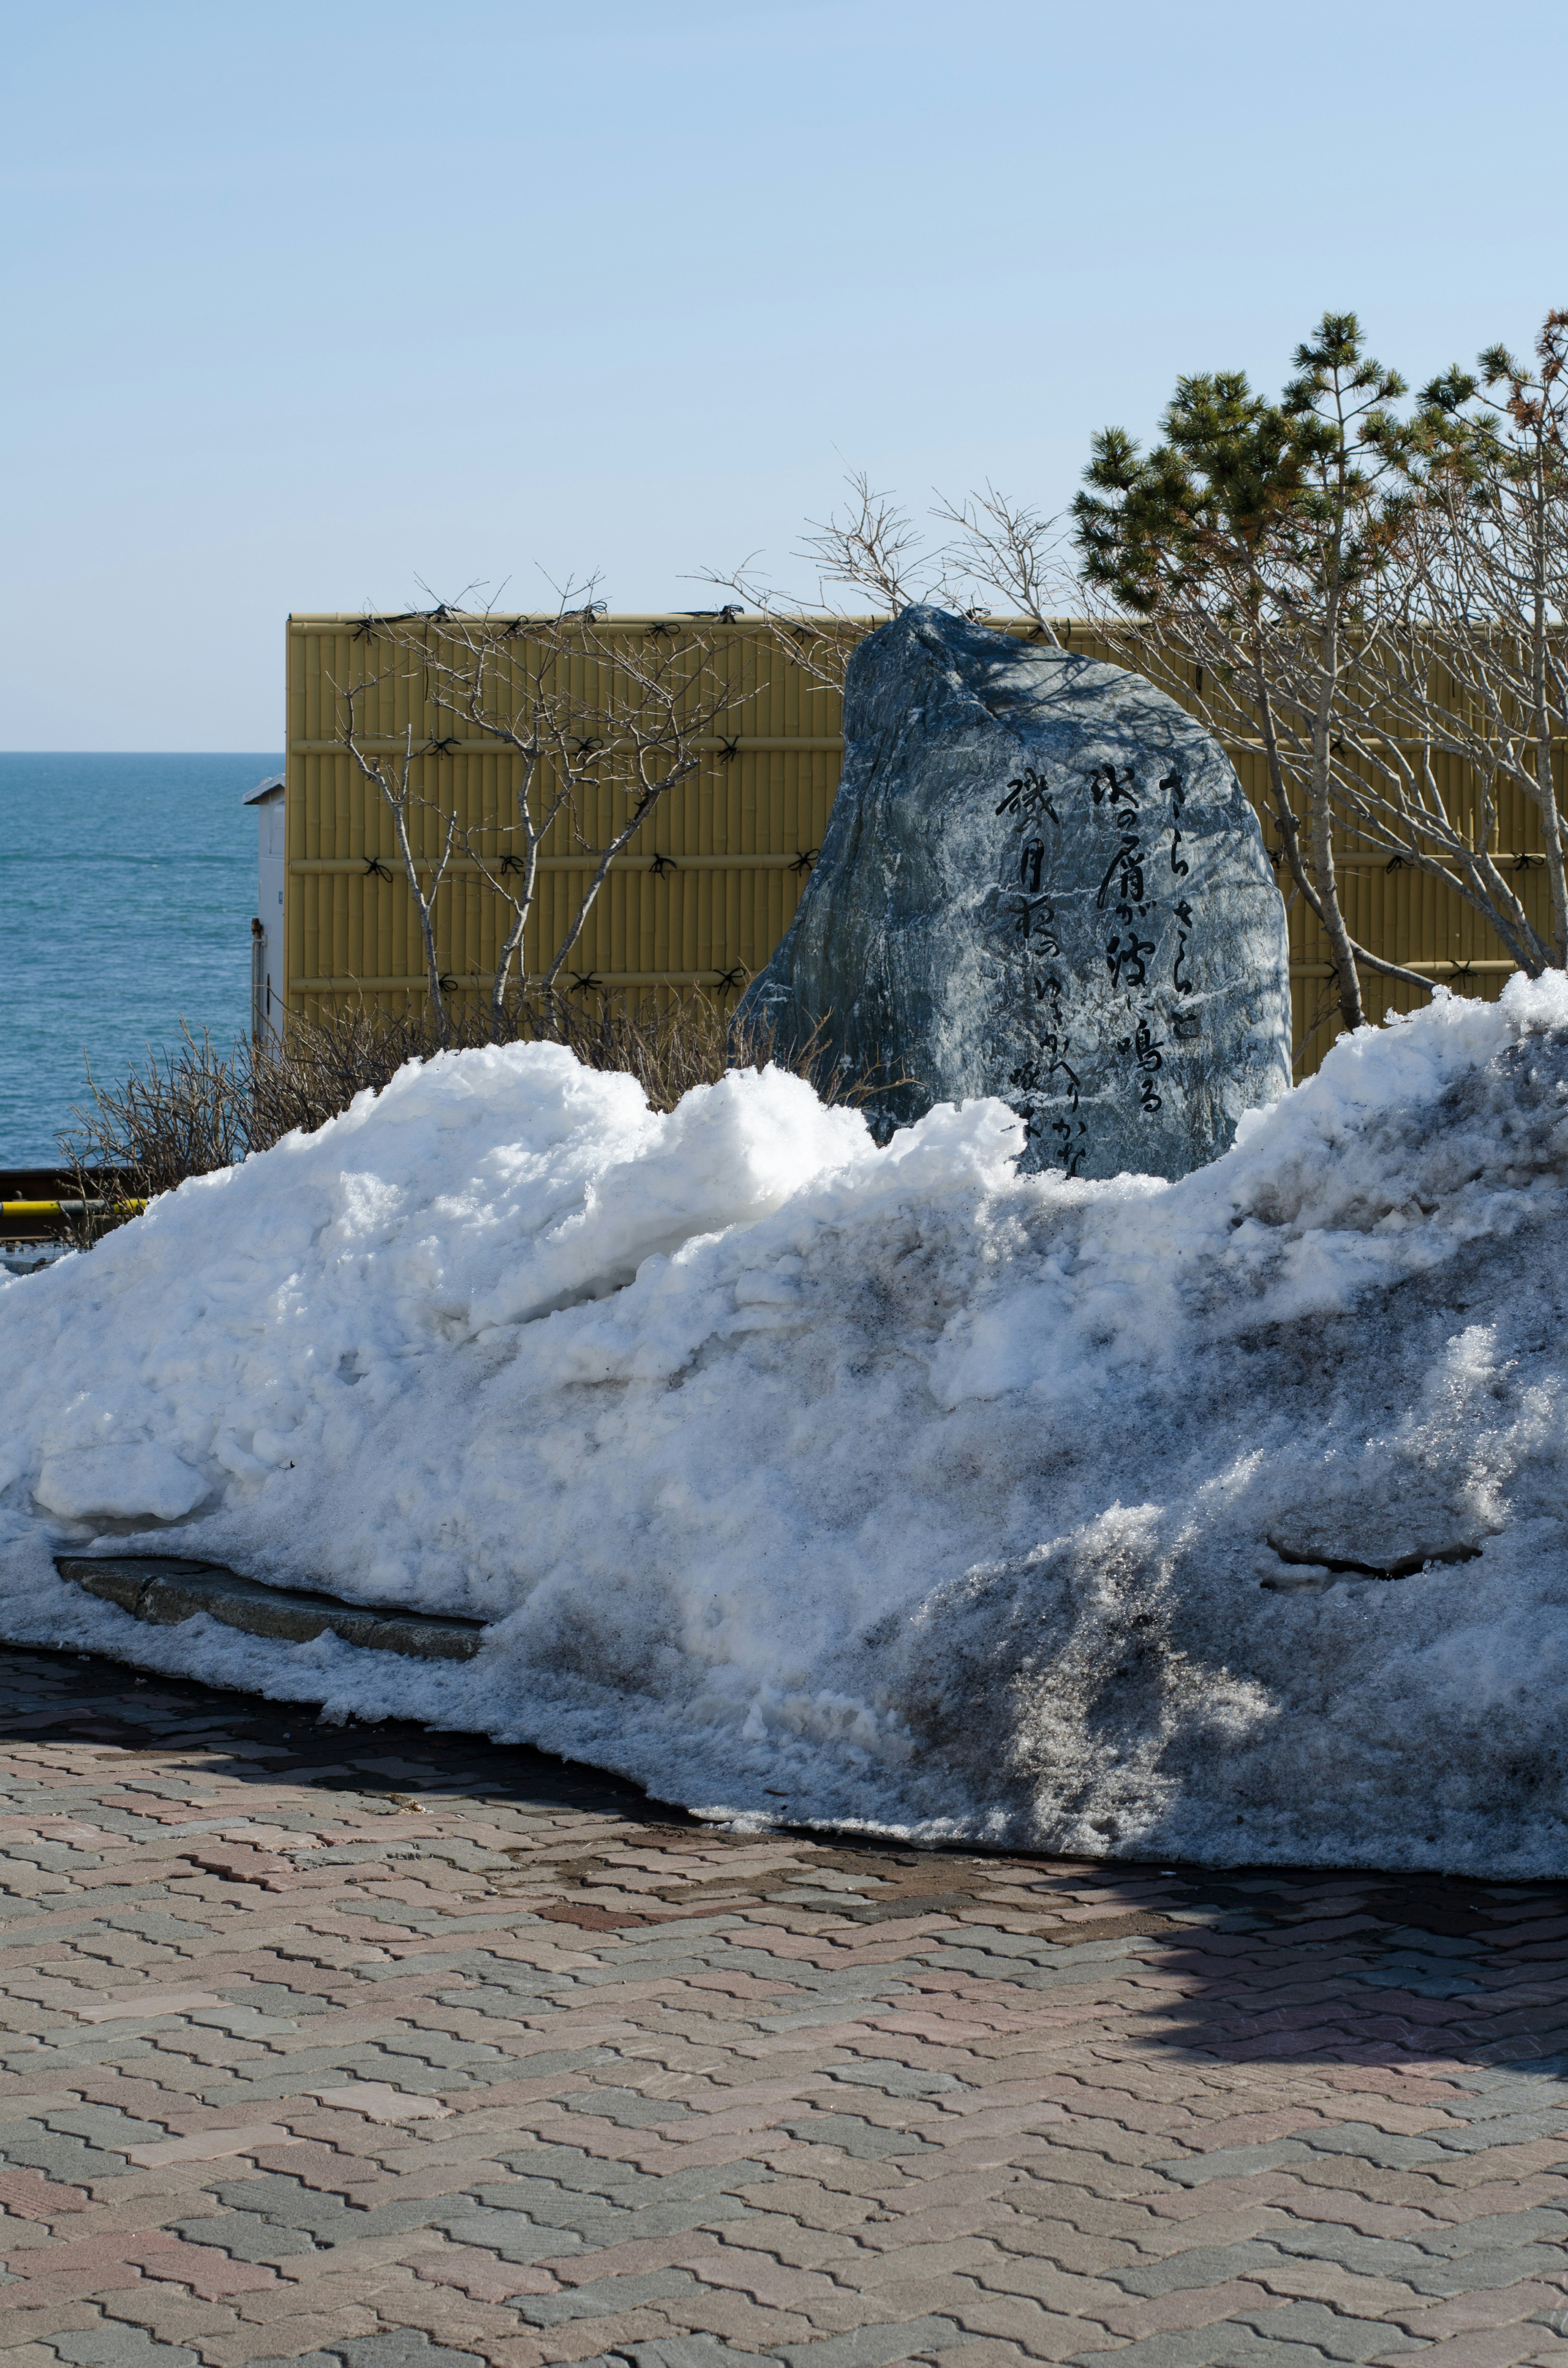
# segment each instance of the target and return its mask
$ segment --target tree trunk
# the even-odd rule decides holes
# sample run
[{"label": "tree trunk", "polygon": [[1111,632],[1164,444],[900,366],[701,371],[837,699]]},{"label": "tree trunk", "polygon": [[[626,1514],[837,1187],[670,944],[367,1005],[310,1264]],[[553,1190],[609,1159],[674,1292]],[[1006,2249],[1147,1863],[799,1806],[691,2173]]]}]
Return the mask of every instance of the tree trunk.
[{"label": "tree trunk", "polygon": [[1535,739],[1535,799],[1540,815],[1549,878],[1552,917],[1552,942],[1556,967],[1568,966],[1568,880],[1565,876],[1562,830],[1551,765],[1551,713],[1546,688],[1548,620],[1544,591],[1546,518],[1546,496],[1538,468],[1535,527],[1535,572],[1531,654]]},{"label": "tree trunk", "polygon": [[1352,944],[1340,907],[1333,845],[1333,818],[1330,793],[1332,772],[1332,728],[1338,665],[1337,609],[1339,587],[1332,575],[1325,590],[1325,610],[1322,640],[1322,677],[1312,722],[1312,773],[1309,792],[1309,831],[1312,871],[1322,907],[1322,922],[1330,943],[1343,1023],[1347,1031],[1360,1027],[1365,1018]]}]

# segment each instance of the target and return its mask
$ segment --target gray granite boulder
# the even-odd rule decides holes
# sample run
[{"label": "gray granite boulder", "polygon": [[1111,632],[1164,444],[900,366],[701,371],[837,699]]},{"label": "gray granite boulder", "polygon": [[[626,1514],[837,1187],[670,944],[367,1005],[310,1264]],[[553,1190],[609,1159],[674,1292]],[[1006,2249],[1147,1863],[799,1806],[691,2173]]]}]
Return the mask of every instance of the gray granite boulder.
[{"label": "gray granite boulder", "polygon": [[819,1040],[835,1062],[892,1080],[876,1105],[886,1123],[909,1123],[936,1103],[994,1094],[1028,1119],[1026,1165],[1100,1178],[1131,1170],[1176,1178],[1223,1153],[1244,1111],[1274,1100],[1290,1085],[1289,968],[1284,911],[1255,817],[1228,757],[1210,734],[1141,676],[923,608],[911,609],[858,646],[846,679],[844,772],[821,854],[787,937],[742,999],[738,1023],[770,1023],[781,1050]]}]

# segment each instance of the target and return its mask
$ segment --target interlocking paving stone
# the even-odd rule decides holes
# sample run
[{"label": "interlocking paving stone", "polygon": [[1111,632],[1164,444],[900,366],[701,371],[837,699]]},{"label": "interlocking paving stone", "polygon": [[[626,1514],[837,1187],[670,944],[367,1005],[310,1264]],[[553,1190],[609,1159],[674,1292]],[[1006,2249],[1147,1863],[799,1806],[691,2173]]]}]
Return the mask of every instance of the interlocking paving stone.
[{"label": "interlocking paving stone", "polygon": [[62,2360],[74,2363],[72,2368],[199,2368],[199,2353],[181,2347],[156,2343],[141,2328],[112,2324],[85,2331],[65,2333],[53,2338],[51,2347]]},{"label": "interlocking paving stone", "polygon": [[1433,2368],[1515,2368],[1562,2360],[1568,2315],[1568,1887],[1338,1873],[1113,1866],[718,1830],[593,1771],[404,1725],[323,1729],[311,1715],[74,1656],[16,1652],[0,1671],[0,2368],[1004,2368],[1038,2360],[1145,2368],[1306,2368],[1431,2358]]}]

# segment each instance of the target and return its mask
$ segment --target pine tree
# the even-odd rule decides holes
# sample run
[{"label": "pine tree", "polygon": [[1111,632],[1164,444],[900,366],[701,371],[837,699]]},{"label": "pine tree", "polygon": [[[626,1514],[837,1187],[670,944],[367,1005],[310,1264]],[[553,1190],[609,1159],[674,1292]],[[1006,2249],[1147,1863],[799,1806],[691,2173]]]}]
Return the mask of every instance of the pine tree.
[{"label": "pine tree", "polygon": [[1147,454],[1120,428],[1099,433],[1074,513],[1085,575],[1131,614],[1144,619],[1208,676],[1216,720],[1257,737],[1266,758],[1276,822],[1293,880],[1329,938],[1343,1024],[1355,1028],[1364,1018],[1358,963],[1425,985],[1429,983],[1354,944],[1341,911],[1333,843],[1340,712],[1346,674],[1366,664],[1368,616],[1376,606],[1389,556],[1407,525],[1412,501],[1403,463],[1410,434],[1389,408],[1405,391],[1403,380],[1367,354],[1356,315],[1325,313],[1312,336],[1296,348],[1293,377],[1276,404],[1256,393],[1238,370],[1181,378],[1162,421],[1163,441]]}]

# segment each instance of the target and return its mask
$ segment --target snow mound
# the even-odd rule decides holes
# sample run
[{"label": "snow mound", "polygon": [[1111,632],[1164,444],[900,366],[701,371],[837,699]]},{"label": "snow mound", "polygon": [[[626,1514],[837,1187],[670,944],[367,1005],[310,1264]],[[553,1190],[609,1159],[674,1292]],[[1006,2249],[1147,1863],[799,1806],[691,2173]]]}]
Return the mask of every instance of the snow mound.
[{"label": "snow mound", "polygon": [[[999,1102],[941,1108],[879,1149],[862,1121],[778,1071],[737,1074],[657,1116],[631,1078],[593,1073],[543,1044],[415,1064],[326,1127],[166,1197],[94,1252],[0,1285],[7,1429],[0,1456],[0,1630],[12,1640],[83,1645],[347,1713],[418,1715],[600,1762],[699,1811],[1082,1852],[1568,1874],[1563,1694],[1568,1674],[1568,981],[1513,982],[1498,1005],[1440,996],[1419,1017],[1342,1040],[1316,1078],[1245,1121],[1231,1154],[1179,1183],[1017,1176],[1019,1124]],[[267,1580],[488,1621],[485,1647],[466,1665],[241,1637],[204,1617],[156,1631],[59,1581],[52,1554],[130,1537]]]}]

